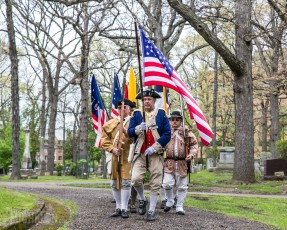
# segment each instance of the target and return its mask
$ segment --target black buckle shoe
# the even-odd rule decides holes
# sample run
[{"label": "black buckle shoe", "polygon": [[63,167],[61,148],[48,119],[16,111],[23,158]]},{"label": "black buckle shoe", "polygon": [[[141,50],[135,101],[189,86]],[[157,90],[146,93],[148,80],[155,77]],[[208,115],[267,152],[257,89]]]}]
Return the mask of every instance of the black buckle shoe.
[{"label": "black buckle shoe", "polygon": [[130,213],[136,213],[137,211],[136,210],[136,206],[134,205],[130,205]]},{"label": "black buckle shoe", "polygon": [[185,212],[183,211],[177,211],[176,214],[179,215],[185,215]]},{"label": "black buckle shoe", "polygon": [[155,216],[155,211],[148,211],[147,216],[147,221],[154,221],[156,219]]},{"label": "black buckle shoe", "polygon": [[121,211],[121,217],[124,218],[129,218],[129,212],[127,210],[123,209]]},{"label": "black buckle shoe", "polygon": [[119,209],[115,209],[115,210],[111,215],[111,217],[116,217],[121,216],[121,209],[117,208]]},{"label": "black buckle shoe", "polygon": [[144,215],[146,212],[146,204],[147,202],[143,200],[140,200],[139,203],[138,213],[141,215]]},{"label": "black buckle shoe", "polygon": [[161,204],[160,208],[163,209],[165,208],[167,200],[163,200],[161,203]]},{"label": "black buckle shoe", "polygon": [[169,212],[171,209],[171,207],[167,206],[165,206],[164,211],[165,212]]}]

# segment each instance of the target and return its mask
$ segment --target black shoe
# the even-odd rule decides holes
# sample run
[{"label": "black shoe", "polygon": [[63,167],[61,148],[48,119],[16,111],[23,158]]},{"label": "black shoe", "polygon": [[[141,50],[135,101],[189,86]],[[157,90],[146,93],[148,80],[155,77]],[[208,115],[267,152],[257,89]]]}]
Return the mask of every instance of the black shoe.
[{"label": "black shoe", "polygon": [[137,212],[136,209],[135,205],[130,205],[130,213],[136,213]]},{"label": "black shoe", "polygon": [[171,208],[172,207],[166,206],[165,205],[164,212],[169,212]]},{"label": "black shoe", "polygon": [[185,215],[185,212],[183,211],[177,211],[176,214],[179,215]]},{"label": "black shoe", "polygon": [[115,210],[111,215],[111,217],[116,217],[121,216],[121,209],[117,208],[119,209],[115,209]]},{"label": "black shoe", "polygon": [[113,199],[112,198],[111,203],[116,203],[116,201],[117,200]]},{"label": "black shoe", "polygon": [[141,215],[144,215],[146,212],[146,204],[147,202],[143,200],[140,200],[139,203],[138,213]]},{"label": "black shoe", "polygon": [[172,207],[175,208],[176,208],[177,200],[176,196],[174,199],[174,203]]},{"label": "black shoe", "polygon": [[123,209],[121,211],[121,217],[124,218],[129,218],[129,212],[127,210]]},{"label": "black shoe", "polygon": [[155,216],[155,211],[148,211],[147,216],[147,221],[154,221],[156,219]]},{"label": "black shoe", "polygon": [[161,204],[160,208],[163,209],[165,208],[167,200],[163,200],[161,203]]}]

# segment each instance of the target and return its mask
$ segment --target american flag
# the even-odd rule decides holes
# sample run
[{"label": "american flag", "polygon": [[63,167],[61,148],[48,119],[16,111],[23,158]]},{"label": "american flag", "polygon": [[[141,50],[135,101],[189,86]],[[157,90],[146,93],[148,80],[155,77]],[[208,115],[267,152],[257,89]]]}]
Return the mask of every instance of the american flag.
[{"label": "american flag", "polygon": [[207,147],[212,140],[213,133],[203,113],[199,107],[197,101],[193,97],[189,91],[185,84],[167,59],[162,53],[147,36],[146,34],[140,26],[138,26],[139,31],[140,35],[143,55],[144,86],[160,85],[174,90],[180,94],[185,100],[190,114],[191,119],[194,119],[202,141]]},{"label": "american flag", "polygon": [[94,75],[92,76],[91,85],[91,91],[92,111],[92,120],[94,129],[97,135],[96,140],[95,146],[99,148],[101,147],[102,125],[103,126],[106,121],[106,112],[102,101],[97,83]]},{"label": "american flag", "polygon": [[114,118],[118,117],[119,115],[119,113],[116,107],[116,103],[120,100],[122,99],[122,95],[121,93],[119,81],[118,76],[119,75],[115,74],[114,79],[114,87],[112,103],[111,117]]}]

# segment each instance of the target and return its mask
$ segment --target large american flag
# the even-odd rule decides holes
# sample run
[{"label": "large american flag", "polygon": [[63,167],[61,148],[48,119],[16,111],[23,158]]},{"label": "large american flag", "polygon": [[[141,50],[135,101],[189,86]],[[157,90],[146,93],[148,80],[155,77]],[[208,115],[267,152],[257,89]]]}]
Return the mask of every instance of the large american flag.
[{"label": "large american flag", "polygon": [[112,102],[111,117],[114,118],[118,117],[119,115],[119,113],[116,107],[116,103],[120,100],[122,99],[122,95],[121,93],[119,81],[118,76],[119,75],[115,74],[114,79],[114,88]]},{"label": "large american flag", "polygon": [[174,90],[180,94],[185,100],[189,111],[191,119],[194,119],[202,141],[207,147],[212,140],[213,133],[203,113],[199,107],[197,101],[193,97],[189,91],[185,84],[180,77],[176,72],[170,63],[162,53],[147,36],[146,34],[140,26],[138,26],[139,31],[141,40],[143,60],[144,86],[160,85]]},{"label": "large american flag", "polygon": [[99,148],[101,147],[102,125],[103,126],[106,121],[106,112],[102,101],[97,83],[94,75],[92,76],[91,85],[91,91],[92,111],[92,120],[94,129],[97,135],[96,140],[95,146]]}]

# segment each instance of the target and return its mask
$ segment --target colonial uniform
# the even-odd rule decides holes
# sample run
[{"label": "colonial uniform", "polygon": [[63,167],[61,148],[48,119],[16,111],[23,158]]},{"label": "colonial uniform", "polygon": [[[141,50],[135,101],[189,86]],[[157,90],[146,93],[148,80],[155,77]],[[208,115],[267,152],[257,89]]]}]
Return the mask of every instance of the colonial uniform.
[{"label": "colonial uniform", "polygon": [[[130,196],[131,186],[131,174],[130,176],[131,165],[128,161],[128,157],[130,145],[133,140],[123,133],[123,136],[121,149],[121,153],[119,158],[120,162],[120,175],[118,178],[118,171],[117,167],[118,163],[118,157],[113,154],[112,159],[111,175],[112,183],[112,187],[113,195],[116,201],[116,209],[112,216],[113,217],[121,216],[125,218],[129,217],[127,212],[128,202]],[[112,153],[113,149],[118,147],[119,135],[120,117],[109,120],[103,127],[103,131],[101,140],[103,149],[111,153]],[[127,130],[130,120],[130,115],[124,118],[123,128]],[[124,104],[130,106],[130,101],[125,98]],[[120,188],[116,188],[117,181],[120,177]],[[121,102],[117,102],[117,106],[120,106]]]},{"label": "colonial uniform", "polygon": [[[191,130],[185,129],[185,133],[182,126],[177,129],[172,129],[172,134],[171,139],[167,146],[166,152],[166,156],[164,164],[164,172],[163,187],[165,191],[167,198],[166,206],[164,210],[165,212],[169,211],[171,207],[174,203],[173,187],[176,186],[177,202],[176,206],[176,210],[177,214],[184,215],[183,204],[187,191],[188,187],[187,174],[187,163],[186,158],[190,161],[193,156],[195,156],[198,150],[198,145],[197,140],[195,136]],[[186,146],[189,149],[186,152]]]},{"label": "colonial uniform", "polygon": [[[128,134],[130,137],[134,137],[134,147],[132,163],[132,185],[134,186],[141,198],[139,202],[139,214],[143,215],[146,211],[145,208],[146,202],[143,198],[143,181],[147,165],[145,152],[148,148],[152,147],[154,151],[152,155],[148,156],[148,167],[150,174],[150,211],[154,212],[155,207],[158,195],[160,191],[163,173],[163,154],[164,148],[170,140],[171,134],[169,121],[164,110],[162,109],[155,109],[149,112],[145,111],[146,125],[146,137],[141,129],[141,125],[143,121],[142,111],[138,110],[135,110],[131,118],[128,130]],[[153,97],[155,98],[160,97],[155,91],[149,90],[144,92],[144,96]],[[148,221],[150,216],[148,212]],[[152,221],[155,214],[153,213]]]}]

